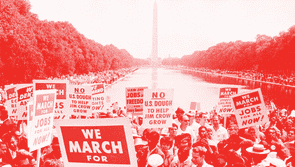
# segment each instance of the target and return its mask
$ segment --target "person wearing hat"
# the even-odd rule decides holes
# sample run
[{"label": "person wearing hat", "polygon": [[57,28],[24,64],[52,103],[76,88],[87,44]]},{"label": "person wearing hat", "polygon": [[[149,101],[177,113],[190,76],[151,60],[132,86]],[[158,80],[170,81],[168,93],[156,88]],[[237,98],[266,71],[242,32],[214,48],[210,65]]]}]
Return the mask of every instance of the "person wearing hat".
[{"label": "person wearing hat", "polygon": [[270,152],[270,150],[265,148],[262,144],[254,144],[253,146],[249,147],[246,149],[249,154],[251,155],[254,165],[256,165],[266,158],[267,156]]},{"label": "person wearing hat", "polygon": [[163,167],[163,165],[164,161],[162,156],[158,154],[152,154],[152,155],[148,157],[148,162],[147,167]]},{"label": "person wearing hat", "polygon": [[164,158],[165,156],[161,149],[157,146],[158,143],[160,138],[160,134],[156,131],[153,130],[151,131],[147,134],[148,150],[148,152],[146,160],[153,154],[157,154],[161,155],[164,160]]},{"label": "person wearing hat", "polygon": [[176,115],[176,119],[172,121],[174,122],[172,123],[175,123],[179,126],[181,122],[179,121],[183,118],[182,117],[184,114],[185,113],[183,109],[179,108],[175,111]]},{"label": "person wearing hat", "polygon": [[145,167],[145,166],[147,162],[146,163],[146,158],[148,153],[148,149],[147,142],[142,140],[142,138],[140,137],[136,138],[135,139],[135,148],[137,160],[137,163],[139,167]]}]

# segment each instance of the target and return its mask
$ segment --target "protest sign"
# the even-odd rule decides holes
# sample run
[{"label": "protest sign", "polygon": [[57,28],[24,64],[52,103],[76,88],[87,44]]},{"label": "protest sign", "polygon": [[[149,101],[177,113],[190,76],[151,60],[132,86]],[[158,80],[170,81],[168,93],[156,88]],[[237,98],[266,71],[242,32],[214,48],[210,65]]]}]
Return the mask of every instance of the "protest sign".
[{"label": "protest sign", "polygon": [[41,90],[39,91],[34,91],[33,106],[33,113],[31,109],[30,111],[28,120],[30,121],[29,131],[30,134],[28,139],[29,143],[30,152],[43,147],[51,144],[51,140],[53,124],[54,111],[56,98],[56,90]]},{"label": "protest sign", "polygon": [[244,93],[231,96],[231,100],[232,104],[234,107],[234,112],[240,129],[243,128],[252,126],[257,125],[261,125],[269,121],[269,120],[265,107],[265,105],[262,94],[260,89],[257,89]]},{"label": "protest sign", "polygon": [[228,114],[234,114],[233,106],[232,105],[230,96],[238,94],[238,88],[235,88],[228,87],[224,88],[220,88],[219,93],[219,100],[218,105],[216,109],[217,114],[221,115]]},{"label": "protest sign", "polygon": [[100,119],[98,126],[97,120],[82,120],[84,119],[74,120],[70,119],[68,120],[57,120],[55,123],[58,136],[64,164],[65,166],[78,167],[91,167],[89,166],[114,167],[124,166],[129,167],[137,167],[137,163],[134,145],[134,142],[132,136],[130,121],[126,118],[104,118],[106,119]]},{"label": "protest sign", "polygon": [[127,113],[132,113],[134,115],[142,115],[143,113],[143,97],[144,89],[146,89],[149,87],[128,87],[124,90],[126,90],[126,105]]},{"label": "protest sign", "polygon": [[70,117],[77,116],[82,116],[80,115],[86,116],[90,116],[92,113],[91,107],[92,97],[91,99],[92,93],[92,89],[90,85],[70,85],[69,88],[69,100],[70,105],[69,109],[70,113]]},{"label": "protest sign", "polygon": [[144,96],[143,117],[143,124],[142,126],[146,128],[161,128],[170,127],[172,124],[172,118],[173,112],[172,108],[173,94],[174,90],[172,89],[144,89]]},{"label": "protest sign", "polygon": [[54,119],[69,119],[69,100],[67,100],[68,95],[68,91],[69,81],[67,80],[33,80],[33,83],[34,91],[37,90],[45,90],[56,89],[57,95],[56,93],[56,98]]},{"label": "protest sign", "polygon": [[18,84],[16,88],[18,100],[17,105],[18,120],[27,120],[27,103],[33,96],[33,84]]},{"label": "protest sign", "polygon": [[191,102],[190,106],[190,110],[195,110],[200,111],[200,103],[195,102]]},{"label": "protest sign", "polygon": [[[33,126],[33,101],[29,101],[27,104],[27,109],[28,113],[27,120],[27,139],[32,139],[30,131],[32,126]],[[28,140],[28,146],[30,146],[32,140]]]},{"label": "protest sign", "polygon": [[15,121],[19,120],[18,119],[17,106],[17,102],[18,98],[16,89],[17,85],[5,85],[5,89],[6,99],[7,99],[5,103],[6,108],[7,106],[8,114],[9,118]]},{"label": "protest sign", "polygon": [[103,83],[94,83],[96,84],[91,84],[92,92],[92,105],[91,110],[92,108],[92,113],[96,113],[101,112],[104,110],[105,98],[105,93],[104,95],[105,88],[105,84]]}]

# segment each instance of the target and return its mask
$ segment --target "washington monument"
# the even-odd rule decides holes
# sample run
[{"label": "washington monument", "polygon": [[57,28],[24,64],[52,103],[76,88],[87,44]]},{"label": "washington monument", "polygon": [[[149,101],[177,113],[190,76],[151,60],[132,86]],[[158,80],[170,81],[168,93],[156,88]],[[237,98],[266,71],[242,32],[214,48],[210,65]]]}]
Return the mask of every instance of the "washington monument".
[{"label": "washington monument", "polygon": [[150,59],[151,57],[151,65],[154,66],[158,65],[159,61],[158,63],[158,34],[157,21],[158,23],[157,14],[157,4],[155,0],[153,10],[153,27],[152,34],[153,32],[152,39],[152,51]]}]

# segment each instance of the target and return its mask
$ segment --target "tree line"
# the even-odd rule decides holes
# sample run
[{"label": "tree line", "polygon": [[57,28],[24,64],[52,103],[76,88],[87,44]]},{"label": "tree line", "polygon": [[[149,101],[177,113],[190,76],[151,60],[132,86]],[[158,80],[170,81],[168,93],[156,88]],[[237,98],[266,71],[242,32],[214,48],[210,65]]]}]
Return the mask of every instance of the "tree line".
[{"label": "tree line", "polygon": [[206,50],[200,51],[196,51],[190,55],[186,55],[181,58],[167,58],[162,61],[162,64],[167,65],[182,65],[192,67],[202,67],[211,69],[234,70],[253,70],[275,72],[284,71],[286,72],[295,70],[294,62],[295,58],[295,25],[290,27],[287,32],[280,32],[278,36],[271,37],[266,35],[256,35],[256,41],[252,42],[244,42],[239,40],[234,42],[223,42],[211,47]]},{"label": "tree line", "polygon": [[0,0],[0,75],[1,85],[12,83],[28,83],[35,79],[44,79],[50,77],[58,77],[63,75],[84,74],[91,72],[110,70],[115,70],[121,68],[127,68],[135,65],[147,63],[140,59],[135,59],[124,49],[119,49],[112,44],[104,46],[92,40],[87,38],[76,30],[70,22],[58,22],[43,20],[39,20],[37,15],[30,12],[31,4],[26,0]]}]

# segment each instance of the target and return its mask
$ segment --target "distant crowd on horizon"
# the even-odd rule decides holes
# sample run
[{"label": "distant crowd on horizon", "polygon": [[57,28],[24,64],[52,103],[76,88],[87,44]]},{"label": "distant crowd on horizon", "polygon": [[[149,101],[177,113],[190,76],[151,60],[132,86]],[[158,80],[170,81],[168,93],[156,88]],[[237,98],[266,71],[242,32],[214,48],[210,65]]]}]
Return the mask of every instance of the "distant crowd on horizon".
[{"label": "distant crowd on horizon", "polygon": [[166,66],[170,68],[183,69],[195,71],[208,72],[216,74],[231,75],[235,77],[245,78],[248,79],[274,83],[284,85],[295,86],[295,72],[290,72],[286,73],[282,72],[281,74],[263,71],[264,72],[260,72],[255,70],[245,70],[241,71],[229,70],[215,69],[203,68],[196,68],[184,66]]}]

